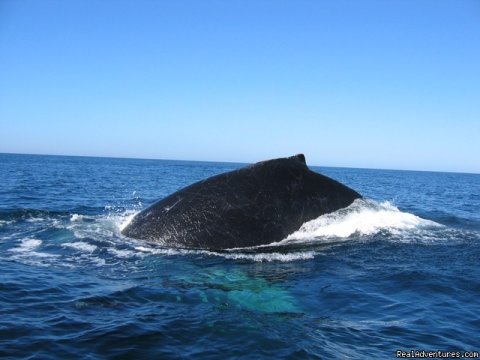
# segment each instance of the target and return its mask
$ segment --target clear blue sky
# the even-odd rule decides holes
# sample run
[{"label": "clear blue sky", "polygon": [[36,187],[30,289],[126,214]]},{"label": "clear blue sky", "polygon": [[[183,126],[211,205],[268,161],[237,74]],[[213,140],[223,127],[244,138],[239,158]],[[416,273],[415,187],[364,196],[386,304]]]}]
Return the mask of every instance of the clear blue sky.
[{"label": "clear blue sky", "polygon": [[108,0],[0,0],[0,152],[84,155],[249,162],[304,152],[310,165],[480,172],[480,0],[206,0],[136,1]]}]

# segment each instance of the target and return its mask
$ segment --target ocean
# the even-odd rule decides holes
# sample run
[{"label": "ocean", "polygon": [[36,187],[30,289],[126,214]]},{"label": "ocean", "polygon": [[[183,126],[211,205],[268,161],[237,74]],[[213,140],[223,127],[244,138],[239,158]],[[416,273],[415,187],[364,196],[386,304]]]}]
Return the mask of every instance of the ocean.
[{"label": "ocean", "polygon": [[216,252],[167,248],[122,236],[120,231],[134,215],[146,206],[189,184],[213,175],[239,168],[243,164],[204,162],[0,154],[0,358],[5,359],[324,359],[375,359],[396,358],[400,352],[421,351],[457,352],[463,356],[474,356],[480,349],[480,175],[471,174],[317,167],[310,167],[353,188],[366,197],[345,209],[316,218],[276,245]]}]

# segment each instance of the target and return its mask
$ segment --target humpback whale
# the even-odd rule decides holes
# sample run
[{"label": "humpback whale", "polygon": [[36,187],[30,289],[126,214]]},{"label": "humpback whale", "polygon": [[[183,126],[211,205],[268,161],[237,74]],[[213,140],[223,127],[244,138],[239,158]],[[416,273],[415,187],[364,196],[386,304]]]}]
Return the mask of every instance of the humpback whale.
[{"label": "humpback whale", "polygon": [[308,169],[303,153],[290,157],[263,161],[239,169],[211,177],[188,186],[158,201],[135,216],[122,232],[124,236],[155,242],[167,246],[182,248],[220,250],[269,244],[280,241],[301,227],[303,223],[323,215],[348,206],[361,195],[352,189],[330,178]]}]

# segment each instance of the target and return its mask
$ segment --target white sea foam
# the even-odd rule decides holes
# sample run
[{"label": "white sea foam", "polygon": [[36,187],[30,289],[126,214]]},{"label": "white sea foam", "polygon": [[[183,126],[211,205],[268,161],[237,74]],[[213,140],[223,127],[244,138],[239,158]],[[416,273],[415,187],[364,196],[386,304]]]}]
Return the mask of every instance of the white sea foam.
[{"label": "white sea foam", "polygon": [[74,242],[64,243],[63,246],[84,252],[90,253],[94,252],[97,248],[97,246],[91,244],[85,243],[87,242],[77,241],[79,242]]},{"label": "white sea foam", "polygon": [[[370,200],[357,200],[348,207],[319,217],[302,225],[300,229],[290,235],[285,239],[277,243],[247,248],[230,249],[224,252],[170,248],[158,246],[120,236],[120,232],[128,225],[134,216],[138,213],[138,209],[132,209],[125,211],[113,211],[106,215],[93,217],[91,221],[84,221],[84,216],[77,214],[72,214],[69,221],[65,226],[75,237],[68,242],[64,242],[61,246],[79,251],[82,262],[87,258],[91,261],[96,259],[98,247],[104,248],[110,255],[120,260],[136,257],[140,258],[151,255],[170,256],[194,256],[221,257],[231,260],[243,260],[255,262],[286,262],[306,260],[311,259],[320,254],[321,250],[310,248],[312,244],[334,243],[338,241],[356,239],[360,236],[367,236],[379,233],[385,234],[393,241],[415,241],[419,238],[435,238],[439,224],[419,217],[415,215],[401,211],[389,202],[380,203]],[[42,244],[38,240],[24,243],[16,251],[25,251],[30,246],[33,250]],[[305,244],[310,247],[304,249],[291,248],[292,243],[301,246]],[[89,242],[92,237],[100,244],[93,245]],[[63,255],[68,257],[72,255]]]},{"label": "white sea foam", "polygon": [[42,244],[42,240],[28,238],[21,240],[20,246],[10,249],[8,251],[20,253],[25,252],[30,252],[37,248]]},{"label": "white sea foam", "polygon": [[7,250],[13,254],[10,259],[34,265],[45,266],[50,261],[50,259],[59,257],[59,255],[42,252],[37,250],[42,244],[42,240],[31,238],[26,238],[21,240],[19,245],[20,246]]},{"label": "white sea foam", "polygon": [[2,226],[11,224],[15,222],[14,220],[0,220],[0,227]]},{"label": "white sea foam", "polygon": [[250,260],[256,262],[274,262],[272,261],[287,262],[301,260],[311,259],[315,257],[316,253],[312,251],[285,253],[274,252],[258,253],[232,252],[227,253],[205,250],[193,250],[185,249],[163,248],[155,248],[142,246],[138,246],[134,248],[141,253],[169,256],[184,255],[197,255],[216,256],[234,260]]},{"label": "white sea foam", "polygon": [[222,256],[228,259],[241,260],[249,260],[257,262],[274,262],[272,261],[288,262],[300,260],[305,260],[312,259],[316,256],[316,252],[310,251],[304,251],[306,252],[282,253],[275,252],[271,253],[257,253],[253,254],[243,253],[232,253],[228,254],[212,253],[217,255]]},{"label": "white sea foam", "polygon": [[[357,239],[361,237],[368,237],[379,233],[387,239],[400,242],[420,241],[425,242],[435,242],[440,238],[444,238],[445,227],[434,222],[400,210],[387,201],[381,203],[370,200],[356,200],[353,204],[346,208],[319,217],[302,225],[302,227],[280,242],[248,248],[230,249],[224,252],[168,248],[154,245],[120,236],[120,232],[138,212],[138,208],[125,211],[113,211],[106,215],[88,217],[77,214],[71,214],[68,220],[59,218],[56,227],[69,230],[61,234],[63,238],[57,244],[48,242],[45,247],[40,239],[28,237],[9,250],[10,258],[42,266],[54,264],[65,266],[75,266],[86,262],[99,266],[106,266],[105,253],[99,249],[104,250],[118,261],[123,261],[133,258],[141,258],[152,255],[169,256],[195,256],[216,257],[232,260],[259,262],[287,262],[309,260],[321,254],[323,250],[316,248],[312,249],[312,245]],[[72,249],[76,252],[64,252],[60,255],[49,253],[47,249],[54,249],[58,245],[65,249]],[[95,246],[88,240],[95,239]]]},{"label": "white sea foam", "polygon": [[202,253],[206,253],[209,251],[195,250],[180,249],[172,248],[161,248],[142,246],[136,246],[135,249],[141,253],[172,256],[179,255]]},{"label": "white sea foam", "polygon": [[79,221],[83,220],[84,216],[79,214],[74,213],[74,214],[71,215],[70,220],[70,221],[75,222],[75,221]]},{"label": "white sea foam", "polygon": [[133,251],[129,250],[112,248],[109,248],[108,251],[110,253],[116,257],[123,258],[129,258],[137,256],[137,253]]},{"label": "white sea foam", "polygon": [[106,263],[105,259],[97,257],[93,257],[89,259],[95,266],[102,267],[106,265]]},{"label": "white sea foam", "polygon": [[380,203],[370,200],[358,199],[348,207],[319,217],[303,224],[300,229],[290,235],[280,243],[289,242],[294,242],[332,238],[339,239],[345,239],[355,235],[372,235],[384,231],[396,234],[413,230],[418,230],[443,226],[430,220],[423,219],[415,215],[401,211],[388,201]]},{"label": "white sea foam", "polygon": [[27,218],[26,221],[32,223],[41,222],[46,220],[48,218],[36,217],[29,217],[31,218]]}]

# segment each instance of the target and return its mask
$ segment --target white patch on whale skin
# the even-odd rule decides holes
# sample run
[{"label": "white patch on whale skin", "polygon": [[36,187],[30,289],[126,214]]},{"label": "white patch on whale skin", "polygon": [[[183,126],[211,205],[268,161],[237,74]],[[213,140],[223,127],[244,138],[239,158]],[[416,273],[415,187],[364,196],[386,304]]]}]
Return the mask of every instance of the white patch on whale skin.
[{"label": "white patch on whale skin", "polygon": [[164,207],[164,209],[167,213],[168,212],[173,208],[179,203],[183,200],[183,198],[179,198],[173,205]]}]

